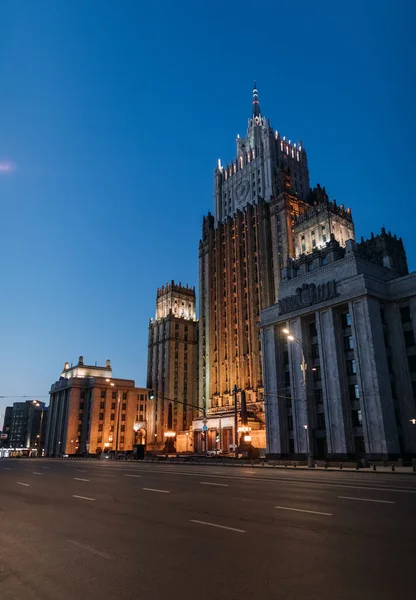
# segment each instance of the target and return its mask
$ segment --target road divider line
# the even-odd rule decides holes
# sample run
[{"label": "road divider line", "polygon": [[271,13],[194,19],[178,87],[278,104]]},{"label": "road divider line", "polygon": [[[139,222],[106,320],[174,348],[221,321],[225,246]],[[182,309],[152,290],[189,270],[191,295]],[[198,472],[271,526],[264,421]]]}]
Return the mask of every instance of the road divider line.
[{"label": "road divider line", "polygon": [[275,506],[275,510],[276,509],[299,512],[313,514],[328,516],[333,516],[333,513],[322,512],[303,509],[291,508],[292,507]]},{"label": "road divider line", "polygon": [[23,482],[18,482],[20,481],[16,482],[19,486],[20,485],[28,487],[31,485]]},{"label": "road divider line", "polygon": [[86,472],[86,470],[80,469],[76,469],[76,472]]},{"label": "road divider line", "polygon": [[76,477],[72,479],[79,481],[88,482],[91,480],[83,478],[78,478]]},{"label": "road divider line", "polygon": [[206,485],[222,487],[228,487],[228,484],[224,484],[212,482],[205,482],[201,481],[200,484],[202,485]]},{"label": "road divider line", "polygon": [[216,528],[224,529],[232,531],[241,533],[245,533],[247,531],[240,529],[231,527],[203,521],[191,519],[190,522],[203,525],[210,526]]},{"label": "road divider line", "polygon": [[395,502],[393,501],[382,500],[374,499],[363,498],[353,497],[342,496],[338,496],[339,499],[343,499],[360,501],[371,502],[387,504],[395,504]]},{"label": "road divider line", "polygon": [[68,539],[67,542],[75,546],[90,552],[108,560],[111,560],[112,557],[108,554],[92,547],[76,541]]},{"label": "road divider line", "polygon": [[137,478],[141,478],[141,475],[129,474],[124,474],[124,476],[128,477]]},{"label": "road divider line", "polygon": [[6,467],[4,467],[4,471],[5,470],[11,471],[13,469]]},{"label": "road divider line", "polygon": [[91,501],[95,501],[96,499],[88,497],[86,497],[78,495],[73,495],[72,497],[79,499],[81,499]]},{"label": "road divider line", "polygon": [[43,475],[43,473],[39,472],[33,472],[33,474],[38,475]]},{"label": "road divider line", "polygon": [[148,491],[150,491],[162,493],[170,493],[170,491],[158,489],[150,488],[143,488],[143,490]]}]

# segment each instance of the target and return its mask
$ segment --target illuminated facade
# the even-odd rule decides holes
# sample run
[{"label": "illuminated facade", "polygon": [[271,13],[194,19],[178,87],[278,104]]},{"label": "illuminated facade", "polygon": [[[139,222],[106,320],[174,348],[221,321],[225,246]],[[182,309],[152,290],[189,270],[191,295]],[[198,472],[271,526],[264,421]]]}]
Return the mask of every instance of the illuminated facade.
[{"label": "illuminated facade", "polygon": [[[259,326],[260,312],[277,301],[282,272],[289,258],[295,258],[299,247],[302,252],[313,252],[332,234],[344,244],[354,231],[350,212],[329,201],[325,191],[319,185],[311,191],[306,153],[301,143],[293,143],[272,129],[268,120],[261,114],[256,85],[253,91],[253,105],[246,136],[238,139],[236,160],[224,168],[219,160],[215,173],[214,195],[215,213],[204,217],[199,251],[199,404],[207,413],[207,434],[203,433],[203,419],[195,419],[196,448],[213,447],[215,439],[220,436],[220,448],[228,451],[235,435],[232,415],[234,403],[233,388],[238,387],[239,426],[246,425],[251,428],[251,442],[254,447],[266,449],[266,442],[263,388],[262,351]],[[302,235],[310,241],[304,249]]]},{"label": "illuminated facade", "polygon": [[191,430],[197,395],[197,339],[198,333],[196,317],[196,306],[195,289],[172,282],[157,290],[156,309],[156,318],[149,323],[147,384],[154,392],[154,398],[149,406],[148,424],[149,438],[149,450],[158,451],[191,451],[193,444]]},{"label": "illuminated facade", "polygon": [[109,359],[104,367],[84,365],[83,356],[74,367],[66,363],[59,380],[51,386],[50,395],[49,417],[46,435],[45,450],[46,455],[51,456],[83,454],[99,454],[104,451],[132,451],[135,444],[146,444],[147,422],[148,390],[144,388],[136,388],[133,380],[113,378]]},{"label": "illuminated facade", "polygon": [[[356,244],[354,240],[347,240],[344,248],[333,236],[325,246],[308,255],[303,254],[297,259],[289,261],[283,273],[278,302],[262,311],[261,324],[264,359],[265,402],[267,429],[267,454],[273,458],[305,458],[309,445],[306,427],[310,427],[310,442],[314,459],[325,460],[391,459],[416,455],[416,437],[412,420],[416,415],[416,273],[408,274],[406,257],[402,241],[384,230],[380,234]],[[304,379],[301,367],[303,353],[307,367]],[[295,339],[287,339],[288,331]]]}]

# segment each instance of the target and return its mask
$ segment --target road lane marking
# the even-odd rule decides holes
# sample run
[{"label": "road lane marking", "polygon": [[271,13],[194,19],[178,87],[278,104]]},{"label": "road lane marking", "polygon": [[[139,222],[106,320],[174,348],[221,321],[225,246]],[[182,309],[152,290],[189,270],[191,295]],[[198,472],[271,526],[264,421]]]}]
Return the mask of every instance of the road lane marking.
[{"label": "road lane marking", "polygon": [[91,501],[95,501],[96,499],[88,497],[87,497],[76,495],[71,496],[75,498],[82,499]]},{"label": "road lane marking", "polygon": [[13,469],[5,467],[4,466],[4,470],[12,471],[11,470]]},{"label": "road lane marking", "polygon": [[225,526],[213,523],[197,520],[191,519],[190,522],[198,524],[205,525],[217,528],[224,529],[232,531],[241,533],[245,533],[247,531],[241,529]]},{"label": "road lane marking", "polygon": [[74,480],[88,482],[91,480],[83,478],[78,478],[77,477],[73,478]]},{"label": "road lane marking", "polygon": [[312,514],[322,515],[329,516],[333,516],[333,514],[331,513],[316,511],[308,510],[304,509],[300,509],[288,507],[279,506],[275,506],[275,509],[278,509],[290,511],[300,512]]},{"label": "road lane marking", "polygon": [[33,472],[33,474],[38,475],[43,475],[43,473],[39,472]]},{"label": "road lane marking", "polygon": [[219,486],[222,487],[228,487],[228,484],[225,484],[213,482],[205,482],[201,481],[200,484],[203,485]]},{"label": "road lane marking", "polygon": [[416,489],[408,489],[391,487],[365,486],[351,485],[342,483],[330,482],[324,482],[318,479],[314,480],[310,479],[291,479],[280,477],[250,477],[238,475],[217,475],[201,472],[187,472],[173,471],[163,468],[152,469],[147,467],[141,467],[140,471],[146,471],[152,474],[157,474],[161,473],[171,475],[179,475],[195,477],[201,476],[231,480],[231,479],[242,480],[251,483],[261,482],[274,483],[279,483],[283,482],[298,485],[313,485],[319,487],[335,487],[366,490],[416,494]]},{"label": "road lane marking", "polygon": [[143,490],[148,491],[158,492],[163,493],[170,493],[170,491],[158,489],[150,488],[143,488]]},{"label": "road lane marking", "polygon": [[128,474],[124,474],[124,476],[128,477],[139,478],[142,476],[140,475]]},{"label": "road lane marking", "polygon": [[352,497],[342,496],[338,496],[339,499],[344,499],[361,501],[372,502],[388,504],[395,504],[395,502],[394,501],[390,501],[373,499],[364,498]]},{"label": "road lane marking", "polygon": [[42,466],[43,469],[48,469],[51,467],[47,466]]},{"label": "road lane marking", "polygon": [[80,469],[76,469],[76,472],[86,472],[86,470]]},{"label": "road lane marking", "polygon": [[26,483],[20,482],[16,482],[17,484],[28,487],[31,485]]},{"label": "road lane marking", "polygon": [[76,541],[68,539],[67,542],[75,546],[90,552],[108,560],[111,560],[112,557],[108,554],[92,547]]}]

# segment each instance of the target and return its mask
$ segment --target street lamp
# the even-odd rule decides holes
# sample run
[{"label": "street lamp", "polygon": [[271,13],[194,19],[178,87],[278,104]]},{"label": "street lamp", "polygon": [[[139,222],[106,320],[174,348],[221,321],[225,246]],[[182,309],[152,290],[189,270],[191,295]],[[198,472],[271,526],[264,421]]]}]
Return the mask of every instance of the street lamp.
[{"label": "street lamp", "polygon": [[[39,429],[39,435],[36,436],[37,440],[36,442],[37,450],[37,456],[38,454],[39,449],[38,445],[39,443],[44,441],[42,437],[42,430],[44,414],[44,409],[42,406],[41,415]],[[36,407],[40,407],[40,402],[36,400],[31,401]],[[43,456],[43,450],[41,447],[41,456]]]},{"label": "street lamp", "polygon": [[234,437],[235,455],[235,459],[238,459],[238,421],[237,400],[237,395],[241,390],[236,386],[238,385],[234,385],[232,392],[234,396]]},{"label": "street lamp", "polygon": [[410,419],[410,422],[414,425],[416,425],[416,418],[412,418],[414,419]]},{"label": "street lamp", "polygon": [[308,468],[314,468],[313,449],[313,445],[312,428],[310,425],[310,418],[308,402],[308,396],[306,376],[307,369],[307,365],[305,361],[305,356],[304,347],[301,341],[290,333],[290,331],[286,328],[281,331],[285,334],[288,341],[297,343],[300,346],[302,354],[301,371],[302,369],[302,382],[304,387],[305,397],[305,408],[306,424],[304,427],[307,432],[308,460]]}]

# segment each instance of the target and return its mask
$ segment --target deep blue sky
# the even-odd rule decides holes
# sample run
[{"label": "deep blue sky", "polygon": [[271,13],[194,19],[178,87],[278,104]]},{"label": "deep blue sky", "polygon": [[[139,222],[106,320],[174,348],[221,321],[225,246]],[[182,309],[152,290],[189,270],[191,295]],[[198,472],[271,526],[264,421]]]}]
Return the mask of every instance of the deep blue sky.
[{"label": "deep blue sky", "polygon": [[[218,156],[226,163],[234,157],[236,133],[244,134],[251,107],[252,80],[257,79],[262,111],[282,134],[302,141],[308,153],[312,185],[319,181],[337,201],[352,208],[358,237],[380,229],[382,224],[403,237],[411,268],[415,268],[414,201],[415,85],[415,51],[412,37],[415,12],[412,0],[332,1],[202,2],[118,0],[3,0],[0,5],[0,257],[1,299],[0,322],[0,395],[47,395],[50,384],[58,378],[65,360],[75,362],[81,353],[89,364],[111,358],[114,376],[134,378],[139,386],[146,383],[148,318],[154,315],[156,288],[171,279],[197,285],[198,270],[197,257],[202,215],[212,209],[213,172]],[[6,404],[0,398],[0,414]]]}]

